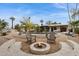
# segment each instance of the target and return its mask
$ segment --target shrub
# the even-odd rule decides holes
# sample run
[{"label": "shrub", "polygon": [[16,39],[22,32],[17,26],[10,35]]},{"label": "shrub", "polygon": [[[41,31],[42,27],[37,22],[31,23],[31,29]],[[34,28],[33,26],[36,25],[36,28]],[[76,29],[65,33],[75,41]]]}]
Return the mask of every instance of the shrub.
[{"label": "shrub", "polygon": [[79,28],[75,28],[75,33],[78,34],[79,34]]},{"label": "shrub", "polygon": [[7,34],[8,33],[4,32],[0,35],[4,36],[7,35]]}]

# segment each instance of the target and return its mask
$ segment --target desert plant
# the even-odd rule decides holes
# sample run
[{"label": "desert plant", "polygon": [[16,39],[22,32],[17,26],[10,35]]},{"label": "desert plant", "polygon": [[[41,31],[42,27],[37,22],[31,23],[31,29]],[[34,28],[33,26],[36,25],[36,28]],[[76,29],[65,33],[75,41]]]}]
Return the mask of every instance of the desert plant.
[{"label": "desert plant", "polygon": [[8,33],[4,32],[0,34],[3,36],[8,35],[6,34]]},{"label": "desert plant", "polygon": [[21,30],[21,26],[18,24],[16,24],[15,27],[16,30],[19,31]]},{"label": "desert plant", "polygon": [[74,30],[78,31],[76,30],[79,26],[79,20],[74,20],[76,21],[72,21],[70,24],[72,25],[73,31],[74,32],[76,31]]},{"label": "desert plant", "polygon": [[34,28],[36,32],[40,32],[40,26],[38,25],[34,25]]},{"label": "desert plant", "polygon": [[24,17],[23,19],[25,20],[21,21],[21,22],[22,29],[23,27],[25,31],[29,31],[29,33],[32,28],[33,30],[33,24],[30,20],[30,17],[26,18]]},{"label": "desert plant", "polygon": [[79,28],[75,28],[75,33],[78,34],[79,34]]},{"label": "desert plant", "polygon": [[[2,20],[0,19],[0,33],[2,35],[2,33],[4,33],[2,30],[6,28],[8,24],[6,21],[4,21],[4,19]],[[3,34],[3,35],[5,35]]]},{"label": "desert plant", "polygon": [[5,28],[8,24],[5,20],[4,22],[4,18],[2,21],[0,18],[0,31]]}]

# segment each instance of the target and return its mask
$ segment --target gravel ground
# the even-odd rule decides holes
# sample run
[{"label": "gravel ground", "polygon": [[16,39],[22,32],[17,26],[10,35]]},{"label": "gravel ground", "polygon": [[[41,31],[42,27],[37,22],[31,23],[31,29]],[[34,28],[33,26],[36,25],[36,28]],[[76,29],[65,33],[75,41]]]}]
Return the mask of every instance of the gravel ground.
[{"label": "gravel ground", "polygon": [[[48,55],[75,55],[75,54],[78,55],[76,54],[78,50],[79,51],[78,49],[77,51],[74,52],[72,52],[73,50],[71,48],[68,44],[67,42],[68,40],[75,41],[75,42],[79,43],[79,39],[75,37],[67,36],[64,34],[63,33],[58,33],[58,34],[56,34],[56,42],[64,42],[60,44],[62,45],[62,48],[60,49],[61,50],[55,53],[49,54]],[[16,42],[22,42],[22,46],[21,49],[22,49],[23,46],[23,49],[26,49],[27,51],[26,51],[27,53],[24,53],[25,51],[24,52],[21,50],[22,53],[24,53],[24,55],[33,55],[33,54],[31,54],[28,52],[30,50],[28,48],[30,46],[27,44],[24,43],[27,42],[27,40],[24,35],[19,36],[15,30],[12,30],[12,32],[8,35],[4,37],[0,37],[0,45],[2,45],[5,42],[6,43],[7,41],[11,39],[15,39],[16,40]],[[47,41],[44,34],[39,34],[37,35],[37,41],[43,41],[43,42],[47,42]],[[23,55],[18,53],[18,55]],[[17,54],[15,54],[16,52],[13,55],[17,55]],[[24,46],[28,46],[24,48]],[[75,45],[78,46],[78,44]],[[42,37],[40,38],[40,36]],[[6,38],[8,38],[7,40]],[[39,40],[42,39],[42,40]],[[74,53],[76,53],[74,54]],[[62,50],[63,49],[63,50]],[[19,51],[20,52],[20,51]],[[5,53],[5,52],[4,52]],[[79,55],[79,54],[78,54]]]},{"label": "gravel ground", "polygon": [[[60,42],[60,43],[62,46],[62,48],[58,51],[55,53],[48,54],[44,55],[36,55],[28,53],[26,53],[21,50],[20,51],[21,46],[21,42],[17,42],[13,39],[14,40],[10,40],[8,41],[0,47],[0,56],[79,56],[79,44],[75,43],[75,42],[70,40],[74,45],[74,49],[73,49],[65,42]],[[11,46],[10,47],[10,48],[7,47]]]}]

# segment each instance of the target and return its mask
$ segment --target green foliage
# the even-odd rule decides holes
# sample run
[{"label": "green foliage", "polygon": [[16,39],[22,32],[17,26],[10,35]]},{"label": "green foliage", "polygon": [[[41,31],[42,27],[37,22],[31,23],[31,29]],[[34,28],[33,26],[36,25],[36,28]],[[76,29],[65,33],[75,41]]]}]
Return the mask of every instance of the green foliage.
[{"label": "green foliage", "polygon": [[77,26],[79,24],[79,20],[75,21],[72,21],[70,24],[74,26]]},{"label": "green foliage", "polygon": [[74,33],[77,33],[78,35],[79,31],[79,20],[75,20],[77,21],[73,21],[70,23],[74,31]]},{"label": "green foliage", "polygon": [[15,27],[16,30],[19,31],[21,30],[21,26],[18,24],[16,24]]},{"label": "green foliage", "polygon": [[40,26],[38,25],[34,25],[34,27],[35,31],[39,32],[40,30]]},{"label": "green foliage", "polygon": [[79,28],[75,28],[75,33],[78,34],[79,34]]},{"label": "green foliage", "polygon": [[0,18],[0,31],[5,28],[8,24],[8,23],[3,20],[5,19],[1,20]]},{"label": "green foliage", "polygon": [[21,22],[22,29],[23,27],[25,31],[29,30],[29,32],[32,28],[33,30],[33,24],[30,20],[30,16],[29,18],[24,18],[26,17],[22,18],[25,20],[21,21]]}]

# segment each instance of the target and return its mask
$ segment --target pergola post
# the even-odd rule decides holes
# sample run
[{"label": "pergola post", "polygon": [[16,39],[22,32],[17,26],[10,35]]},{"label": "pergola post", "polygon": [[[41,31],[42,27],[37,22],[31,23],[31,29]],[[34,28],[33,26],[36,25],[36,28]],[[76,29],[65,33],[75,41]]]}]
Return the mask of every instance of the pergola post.
[{"label": "pergola post", "polygon": [[51,32],[51,27],[49,27],[49,32]]},{"label": "pergola post", "polygon": [[60,31],[60,27],[58,25],[57,30]]}]

